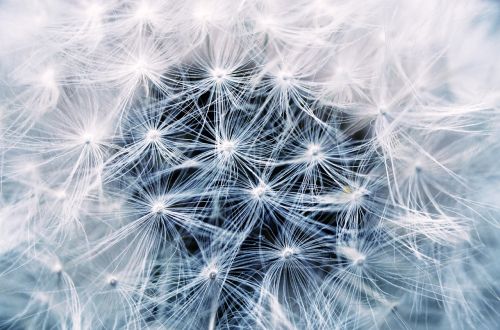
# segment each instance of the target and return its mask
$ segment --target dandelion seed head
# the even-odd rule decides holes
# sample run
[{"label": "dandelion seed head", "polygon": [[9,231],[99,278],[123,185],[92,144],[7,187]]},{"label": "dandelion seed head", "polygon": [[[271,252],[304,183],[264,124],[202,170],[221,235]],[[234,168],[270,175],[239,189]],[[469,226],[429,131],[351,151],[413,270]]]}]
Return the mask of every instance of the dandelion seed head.
[{"label": "dandelion seed head", "polygon": [[291,72],[287,70],[281,70],[276,74],[276,78],[278,82],[279,85],[285,87],[291,84],[291,82],[293,78],[293,76]]},{"label": "dandelion seed head", "polygon": [[81,136],[81,144],[87,145],[91,145],[95,143],[96,143],[96,135],[91,132],[84,132]]},{"label": "dandelion seed head", "polygon": [[166,210],[166,205],[164,200],[160,199],[157,200],[152,203],[151,208],[151,213],[159,215],[164,213]]},{"label": "dandelion seed head", "polygon": [[193,10],[193,17],[197,20],[204,23],[214,20],[215,16],[215,10],[213,6],[214,4],[210,2],[207,2],[199,1]]},{"label": "dandelion seed head", "polygon": [[310,143],[307,147],[305,154],[306,157],[309,162],[313,162],[320,161],[323,159],[324,155],[322,151],[321,145],[314,143]]},{"label": "dandelion seed head", "polygon": [[149,69],[148,68],[148,62],[146,58],[142,57],[139,57],[136,62],[132,64],[131,69],[131,71],[137,74],[142,76],[147,74]]},{"label": "dandelion seed head", "polygon": [[227,80],[229,72],[226,70],[219,68],[215,68],[211,71],[211,75],[214,81],[218,83],[221,83]]},{"label": "dandelion seed head", "polygon": [[153,128],[148,130],[145,135],[145,141],[148,143],[153,143],[158,142],[161,138],[161,132],[158,130]]},{"label": "dandelion seed head", "polygon": [[97,3],[90,3],[86,9],[85,11],[85,15],[89,18],[91,19],[95,19],[100,18],[103,13],[104,13],[105,9],[103,6]]},{"label": "dandelion seed head", "polygon": [[211,263],[209,264],[202,269],[201,275],[206,279],[210,281],[212,281],[216,280],[219,274],[219,271],[217,267],[214,263]]},{"label": "dandelion seed head", "polygon": [[353,263],[352,264],[352,265],[357,266],[363,266],[366,261],[366,255],[361,252],[357,249],[353,247],[347,246],[342,246],[337,248],[337,252],[342,256],[346,258]]},{"label": "dandelion seed head", "polygon": [[112,276],[108,276],[107,281],[107,282],[110,286],[114,288],[115,287],[118,285],[118,281],[116,277]]},{"label": "dandelion seed head", "polygon": [[0,129],[0,328],[18,329],[320,329],[423,328],[427,329],[496,328],[498,323],[499,243],[499,169],[494,159],[500,148],[498,132],[500,118],[497,87],[500,66],[494,55],[498,47],[498,9],[491,1],[348,1],[113,0],[51,1],[0,0],[0,64]]},{"label": "dandelion seed head", "polygon": [[57,273],[55,274],[59,274],[63,271],[63,267],[61,263],[60,262],[56,262],[52,267],[52,272]]},{"label": "dandelion seed head", "polygon": [[50,67],[41,73],[40,78],[40,84],[44,87],[49,88],[53,88],[57,86],[56,80],[55,77],[55,70],[51,67]]},{"label": "dandelion seed head", "polygon": [[346,185],[343,189],[344,193],[348,196],[348,198],[351,202],[356,203],[361,202],[361,201],[368,193],[368,192],[365,188],[359,187],[361,188],[356,188],[354,189]]},{"label": "dandelion seed head", "polygon": [[220,140],[216,145],[216,149],[218,153],[225,157],[229,157],[233,155],[236,150],[237,145],[236,141],[232,140]]},{"label": "dandelion seed head", "polygon": [[281,250],[280,254],[283,260],[288,260],[298,253],[298,251],[296,248],[290,247],[287,246]]},{"label": "dandelion seed head", "polygon": [[423,168],[422,166],[423,166],[421,162],[417,161],[416,161],[414,165],[414,170],[416,174],[418,174],[422,172]]},{"label": "dandelion seed head", "polygon": [[350,81],[350,74],[348,69],[344,65],[336,64],[333,70],[333,75],[332,80],[335,82],[343,84],[344,83],[349,83]]},{"label": "dandelion seed head", "polygon": [[276,24],[276,19],[270,15],[268,14],[266,15],[258,15],[260,16],[256,18],[256,26],[257,30],[265,32],[272,31],[274,27]]},{"label": "dandelion seed head", "polygon": [[154,9],[149,2],[145,1],[140,1],[135,9],[134,15],[134,19],[135,18],[140,21],[150,21],[154,19],[156,14],[154,10]]},{"label": "dandelion seed head", "polygon": [[378,107],[378,111],[379,115],[384,116],[388,115],[387,114],[387,110],[388,110],[386,106],[384,104],[380,104]]},{"label": "dandelion seed head", "polygon": [[268,189],[268,187],[264,182],[260,182],[257,186],[253,187],[250,192],[253,197],[253,198],[258,199],[262,198],[264,196]]}]

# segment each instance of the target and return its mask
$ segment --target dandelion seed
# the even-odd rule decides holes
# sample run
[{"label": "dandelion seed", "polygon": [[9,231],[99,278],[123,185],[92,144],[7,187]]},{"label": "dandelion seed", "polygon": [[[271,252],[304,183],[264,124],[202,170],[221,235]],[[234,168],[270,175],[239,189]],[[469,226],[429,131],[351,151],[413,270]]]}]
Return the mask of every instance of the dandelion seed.
[{"label": "dandelion seed", "polygon": [[110,286],[112,287],[116,287],[118,285],[118,281],[115,277],[111,276],[110,276],[107,281]]},{"label": "dandelion seed", "polygon": [[146,134],[145,139],[147,142],[148,143],[154,143],[159,141],[161,137],[161,132],[156,129],[149,129]]},{"label": "dandelion seed", "polygon": [[49,88],[53,88],[57,86],[55,78],[55,70],[52,68],[47,68],[40,76],[40,82],[43,87]]},{"label": "dandelion seed", "polygon": [[209,5],[214,5],[209,3],[204,3],[203,1],[199,1],[199,2],[193,11],[193,17],[197,20],[201,21],[202,22],[209,22],[214,19],[215,11],[214,13],[214,8]]},{"label": "dandelion seed", "polygon": [[141,1],[137,6],[135,10],[135,12],[134,17],[139,20],[142,21],[152,20],[154,18],[155,14],[155,13],[152,7],[149,3],[145,1]]},{"label": "dandelion seed", "polygon": [[284,248],[281,254],[284,259],[287,260],[291,258],[291,257],[297,253],[294,248],[287,247],[285,248]]},{"label": "dandelion seed", "polygon": [[82,141],[82,144],[89,145],[91,145],[95,143],[95,136],[94,134],[89,132],[85,132],[81,137]]},{"label": "dandelion seed", "polygon": [[210,281],[211,280],[215,280],[217,277],[217,272],[215,271],[211,271],[209,274]]},{"label": "dandelion seed", "polygon": [[306,154],[305,154],[309,162],[313,162],[320,161],[323,159],[323,154],[321,150],[321,146],[317,144],[312,143],[307,146]]},{"label": "dandelion seed", "polygon": [[229,140],[221,140],[223,141],[219,141],[219,142],[216,146],[217,151],[223,156],[227,158],[234,154],[236,150],[237,145],[235,141]]},{"label": "dandelion seed", "polygon": [[281,71],[277,73],[276,77],[280,85],[284,87],[288,86],[290,84],[293,77],[291,73],[288,71]]},{"label": "dandelion seed", "polygon": [[499,80],[497,7],[490,1],[341,1],[325,0],[301,1],[189,0],[51,1],[0,0],[0,57],[0,329],[380,329],[498,329],[499,319],[499,208],[500,169],[494,157],[500,150]]},{"label": "dandelion seed", "polygon": [[52,270],[54,273],[59,274],[63,271],[63,267],[61,263],[57,262],[57,263],[53,265]]},{"label": "dandelion seed", "polygon": [[337,252],[351,261],[353,265],[358,266],[363,266],[366,260],[366,256],[356,249],[352,247],[346,246],[342,246],[338,248],[337,247]]},{"label": "dandelion seed", "polygon": [[208,280],[213,281],[217,279],[218,275],[218,270],[215,265],[211,264],[209,265],[207,265],[202,271],[202,273]]},{"label": "dandelion seed", "polygon": [[251,194],[254,198],[259,199],[265,194],[268,189],[268,187],[265,183],[261,182],[257,185],[257,186],[251,189]]},{"label": "dandelion seed", "polygon": [[86,8],[85,13],[89,19],[96,19],[102,17],[100,16],[104,13],[105,9],[104,7],[96,3],[90,3],[88,7]]},{"label": "dandelion seed", "polygon": [[148,61],[144,58],[139,58],[131,67],[132,70],[139,75],[147,75],[148,71]]},{"label": "dandelion seed", "polygon": [[165,205],[164,201],[160,200],[156,201],[155,201],[151,207],[151,213],[160,215],[164,213],[166,209],[166,205]]},{"label": "dandelion seed", "polygon": [[224,82],[227,78],[229,73],[225,70],[220,68],[216,68],[212,70],[211,74],[215,82],[220,83]]}]

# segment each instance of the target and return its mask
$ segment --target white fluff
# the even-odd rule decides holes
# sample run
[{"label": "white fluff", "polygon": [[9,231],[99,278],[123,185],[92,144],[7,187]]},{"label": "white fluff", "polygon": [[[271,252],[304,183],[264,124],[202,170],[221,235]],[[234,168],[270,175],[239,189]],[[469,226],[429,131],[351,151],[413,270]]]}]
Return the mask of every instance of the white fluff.
[{"label": "white fluff", "polygon": [[0,329],[496,329],[500,321],[500,271],[498,260],[500,245],[500,168],[497,155],[500,150],[500,64],[498,57],[500,7],[494,1],[300,0],[102,0],[6,0],[0,2]]}]

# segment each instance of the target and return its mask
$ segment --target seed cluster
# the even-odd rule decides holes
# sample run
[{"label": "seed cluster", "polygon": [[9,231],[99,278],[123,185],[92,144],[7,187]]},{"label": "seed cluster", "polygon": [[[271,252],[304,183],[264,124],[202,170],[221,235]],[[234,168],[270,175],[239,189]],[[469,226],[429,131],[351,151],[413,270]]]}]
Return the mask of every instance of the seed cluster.
[{"label": "seed cluster", "polygon": [[0,329],[495,329],[500,319],[499,212],[500,169],[494,157],[500,150],[500,66],[494,56],[498,37],[493,22],[499,6],[478,0],[437,1],[237,0],[170,0],[52,1],[8,0],[0,4],[0,32],[0,96]]}]

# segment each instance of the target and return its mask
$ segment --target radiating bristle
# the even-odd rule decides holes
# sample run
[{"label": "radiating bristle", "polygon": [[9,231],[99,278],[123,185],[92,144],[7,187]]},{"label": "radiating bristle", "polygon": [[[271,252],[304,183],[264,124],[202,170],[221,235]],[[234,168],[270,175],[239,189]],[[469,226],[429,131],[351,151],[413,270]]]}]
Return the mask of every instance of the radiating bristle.
[{"label": "radiating bristle", "polygon": [[76,0],[0,0],[0,329],[465,329],[497,329],[500,321],[500,193],[500,165],[495,156],[500,152],[500,63],[498,59],[500,5],[493,0]]}]

